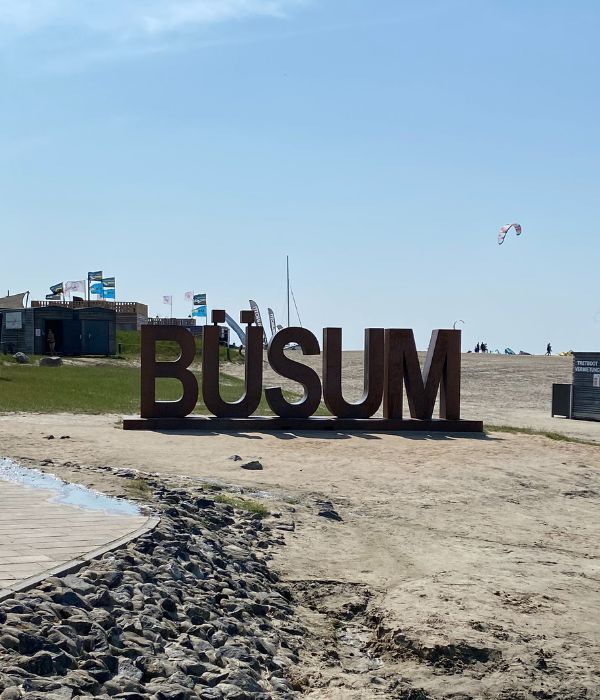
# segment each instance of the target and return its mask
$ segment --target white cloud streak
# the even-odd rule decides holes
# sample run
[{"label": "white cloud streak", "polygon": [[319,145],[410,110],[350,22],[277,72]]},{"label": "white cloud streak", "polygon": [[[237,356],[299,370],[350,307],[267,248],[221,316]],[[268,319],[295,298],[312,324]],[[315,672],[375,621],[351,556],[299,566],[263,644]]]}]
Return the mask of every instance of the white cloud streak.
[{"label": "white cloud streak", "polygon": [[0,32],[5,35],[20,35],[55,29],[72,29],[77,28],[122,38],[151,37],[217,23],[259,17],[281,18],[293,9],[305,4],[308,0],[0,0]]}]

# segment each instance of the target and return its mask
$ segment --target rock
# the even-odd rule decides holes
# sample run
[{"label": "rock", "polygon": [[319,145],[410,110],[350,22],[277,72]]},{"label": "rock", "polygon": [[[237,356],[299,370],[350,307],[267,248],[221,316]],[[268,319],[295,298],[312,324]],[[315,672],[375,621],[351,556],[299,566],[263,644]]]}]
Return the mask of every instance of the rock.
[{"label": "rock", "polygon": [[123,678],[137,682],[141,680],[143,673],[134,663],[127,659],[123,660],[119,660],[118,667],[118,674],[117,678]]},{"label": "rock", "polygon": [[44,640],[36,635],[29,634],[25,632],[21,632],[18,636],[19,646],[19,653],[25,655],[30,656],[43,649],[44,647]]},{"label": "rock", "polygon": [[334,510],[329,510],[323,509],[318,512],[318,516],[337,521],[343,521],[342,517]]},{"label": "rock", "polygon": [[0,700],[19,700],[22,696],[22,692],[18,687],[14,686],[5,689],[0,695]]},{"label": "rock", "polygon": [[25,354],[22,352],[18,352],[12,356],[14,357],[14,358],[17,363],[22,364],[27,364],[30,362],[30,358]]},{"label": "rock", "polygon": [[40,652],[31,657],[22,658],[18,661],[18,665],[24,670],[38,676],[48,676],[52,674],[54,670],[53,659],[51,655],[47,652]]},{"label": "rock", "polygon": [[0,636],[0,647],[6,649],[19,650],[19,641],[18,637],[11,634],[5,633]]},{"label": "rock", "polygon": [[241,461],[242,459],[240,455],[235,454],[227,458],[230,460],[233,461]]},{"label": "rock", "polygon": [[92,606],[78,594],[70,590],[63,591],[52,594],[52,600],[60,605],[77,607],[78,608],[82,608],[86,610],[91,610]]},{"label": "rock", "polygon": [[318,512],[318,516],[327,518],[333,520],[338,521],[342,521],[342,519],[338,512],[335,510],[331,501],[321,501],[316,503],[320,508]]},{"label": "rock", "polygon": [[62,357],[51,356],[53,357],[44,357],[40,358],[39,363],[38,361],[39,366],[44,366],[55,367],[62,366],[63,362]]},{"label": "rock", "polygon": [[254,460],[240,465],[242,469],[255,471],[258,470],[263,470],[263,466],[258,460]]},{"label": "rock", "polygon": [[123,573],[120,571],[107,571],[98,578],[97,581],[104,584],[111,589],[121,584],[123,577]]},{"label": "rock", "polygon": [[218,688],[208,688],[201,690],[199,696],[201,700],[222,700],[223,696],[222,692]]},{"label": "rock", "polygon": [[68,574],[60,579],[65,587],[67,587],[80,594],[85,595],[94,591],[96,587],[88,583],[76,575]]}]

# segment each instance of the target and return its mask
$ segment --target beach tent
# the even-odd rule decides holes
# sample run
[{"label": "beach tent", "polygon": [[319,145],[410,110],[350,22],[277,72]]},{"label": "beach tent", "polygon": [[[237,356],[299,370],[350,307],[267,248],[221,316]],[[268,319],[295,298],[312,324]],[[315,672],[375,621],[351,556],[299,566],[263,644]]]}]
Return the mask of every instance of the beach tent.
[{"label": "beach tent", "polygon": [[30,292],[25,292],[19,294],[11,295],[0,298],[0,309],[23,309],[25,305],[24,303],[24,299]]},{"label": "beach tent", "polygon": [[505,354],[510,355],[516,355],[516,353],[510,348],[505,348]]}]

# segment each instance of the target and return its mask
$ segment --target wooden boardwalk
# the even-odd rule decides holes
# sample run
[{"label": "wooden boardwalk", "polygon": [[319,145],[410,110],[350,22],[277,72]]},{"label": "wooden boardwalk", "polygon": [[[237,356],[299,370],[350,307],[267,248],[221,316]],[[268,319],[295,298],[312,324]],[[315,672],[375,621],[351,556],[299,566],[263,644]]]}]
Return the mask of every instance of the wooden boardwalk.
[{"label": "wooden boardwalk", "polygon": [[156,519],[141,515],[119,515],[52,502],[53,492],[4,481],[0,481],[0,600],[9,596],[15,591],[30,587],[47,576],[75,569],[84,562],[154,527]]}]

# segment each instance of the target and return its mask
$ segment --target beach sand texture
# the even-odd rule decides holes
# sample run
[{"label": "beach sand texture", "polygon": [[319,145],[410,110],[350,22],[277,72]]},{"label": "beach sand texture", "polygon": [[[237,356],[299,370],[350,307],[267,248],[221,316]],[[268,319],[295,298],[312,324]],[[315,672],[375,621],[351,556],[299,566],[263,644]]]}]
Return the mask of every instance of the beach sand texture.
[{"label": "beach sand texture", "polygon": [[[501,432],[475,437],[456,436],[340,434],[183,434],[123,432],[114,416],[4,415],[0,419],[3,455],[98,466],[106,464],[238,484],[249,494],[259,490],[269,493],[271,508],[282,513],[272,524],[283,529],[287,546],[276,549],[274,564],[301,602],[300,613],[316,635],[307,641],[305,659],[295,671],[309,698],[480,698],[526,699],[538,697],[567,699],[600,697],[600,622],[597,609],[600,598],[600,447]],[[496,423],[531,426],[538,424],[591,440],[600,440],[600,424],[549,419],[551,383],[569,381],[570,358],[464,356],[464,415]],[[362,360],[359,352],[344,356],[348,386],[356,391],[361,384]],[[246,471],[228,457],[235,454],[262,462],[263,471]],[[342,521],[319,516],[328,500]],[[70,441],[47,441],[44,435],[68,430]],[[389,695],[390,678],[397,679],[397,694]],[[405,683],[427,694],[410,696]]]}]

